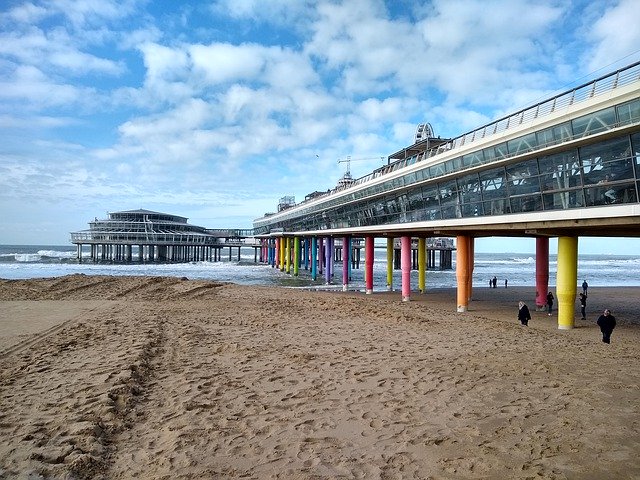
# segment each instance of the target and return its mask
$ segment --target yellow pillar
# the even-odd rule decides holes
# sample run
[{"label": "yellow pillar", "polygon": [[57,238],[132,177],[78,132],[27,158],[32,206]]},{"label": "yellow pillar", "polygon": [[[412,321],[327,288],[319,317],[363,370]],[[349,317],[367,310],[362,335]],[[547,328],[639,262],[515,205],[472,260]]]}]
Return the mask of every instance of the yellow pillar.
[{"label": "yellow pillar", "polygon": [[393,261],[394,245],[394,241],[393,237],[388,237],[387,240],[386,250],[387,270],[387,289],[392,291],[393,271]]},{"label": "yellow pillar", "polygon": [[294,276],[298,276],[299,274],[300,256],[300,237],[295,236],[294,241],[294,265],[293,263],[294,269]]},{"label": "yellow pillar", "polygon": [[556,293],[558,305],[558,328],[563,330],[572,329],[574,326],[574,318],[577,283],[578,237],[558,237],[558,244],[557,269],[557,280]]},{"label": "yellow pillar", "polygon": [[457,312],[466,312],[468,307],[469,291],[468,293],[469,281],[469,251],[470,237],[463,235],[458,235],[456,241],[456,266],[457,288]]},{"label": "yellow pillar", "polygon": [[418,240],[418,287],[420,292],[424,293],[426,289],[425,287],[426,281],[426,242],[424,237],[419,237]]},{"label": "yellow pillar", "polygon": [[280,270],[284,272],[285,268],[285,261],[284,263],[285,258],[286,242],[286,238],[284,237],[280,237],[280,248],[279,252],[280,256],[280,265],[279,263]]}]

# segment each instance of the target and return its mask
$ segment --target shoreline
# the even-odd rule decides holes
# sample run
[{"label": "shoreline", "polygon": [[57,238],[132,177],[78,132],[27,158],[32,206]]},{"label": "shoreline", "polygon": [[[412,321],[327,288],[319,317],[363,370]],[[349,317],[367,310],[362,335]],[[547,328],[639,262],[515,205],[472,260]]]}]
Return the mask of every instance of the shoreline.
[{"label": "shoreline", "polygon": [[160,478],[420,478],[632,478],[640,476],[638,406],[640,334],[636,317],[639,288],[589,288],[590,308],[607,301],[619,321],[610,345],[604,343],[592,317],[570,330],[557,330],[556,318],[534,310],[528,327],[521,327],[516,318],[518,299],[535,292],[526,286],[504,289],[475,288],[468,313],[455,313],[455,288],[412,294],[411,302],[402,302],[400,292],[365,293],[250,286],[168,277],[70,276],[48,279],[0,281],[0,405],[0,476],[34,476],[126,479],[134,476]]}]

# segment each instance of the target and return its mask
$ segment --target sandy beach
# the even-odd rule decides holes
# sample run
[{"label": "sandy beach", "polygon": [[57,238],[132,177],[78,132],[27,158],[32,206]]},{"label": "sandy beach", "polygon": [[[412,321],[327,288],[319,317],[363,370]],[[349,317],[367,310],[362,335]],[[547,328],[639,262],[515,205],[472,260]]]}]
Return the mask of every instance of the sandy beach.
[{"label": "sandy beach", "polygon": [[[533,307],[532,288],[475,288],[468,313],[456,313],[455,289],[412,294],[412,302],[400,302],[400,293],[331,292],[248,286],[173,278],[74,275],[50,279],[0,281],[0,478],[200,479],[204,478],[305,479],[640,479],[640,297],[638,288],[589,288],[588,320],[577,320],[573,331],[557,330],[557,316],[535,311],[528,328],[516,320],[518,299]],[[607,306],[619,320],[610,345],[604,344],[594,319]]]}]

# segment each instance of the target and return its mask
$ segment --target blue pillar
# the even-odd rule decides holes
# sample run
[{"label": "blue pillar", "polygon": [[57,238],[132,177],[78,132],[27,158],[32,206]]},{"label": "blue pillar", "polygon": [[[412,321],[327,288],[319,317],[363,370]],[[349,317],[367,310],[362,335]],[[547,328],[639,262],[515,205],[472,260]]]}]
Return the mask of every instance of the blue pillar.
[{"label": "blue pillar", "polygon": [[311,276],[314,281],[317,279],[317,254],[318,246],[317,237],[313,236],[311,240]]}]

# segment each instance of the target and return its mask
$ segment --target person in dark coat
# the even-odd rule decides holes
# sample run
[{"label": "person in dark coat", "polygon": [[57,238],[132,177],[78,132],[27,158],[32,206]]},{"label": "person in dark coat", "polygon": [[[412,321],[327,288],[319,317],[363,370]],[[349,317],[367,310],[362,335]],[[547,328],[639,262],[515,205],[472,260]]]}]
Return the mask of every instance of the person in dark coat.
[{"label": "person in dark coat", "polygon": [[602,342],[609,344],[610,342],[610,337],[616,325],[616,321],[614,316],[611,313],[609,309],[605,309],[602,315],[598,318],[597,323],[602,333]]},{"label": "person in dark coat", "polygon": [[586,320],[586,304],[587,296],[584,292],[579,294],[582,320]]},{"label": "person in dark coat", "polygon": [[587,295],[588,285],[588,284],[585,278],[582,284],[582,286],[583,292],[585,296]]},{"label": "person in dark coat", "polygon": [[518,318],[520,321],[522,325],[527,326],[528,322],[531,318],[529,310],[527,305],[522,301],[520,301],[519,304]]},{"label": "person in dark coat", "polygon": [[554,299],[554,297],[551,291],[549,291],[549,292],[546,298],[547,298],[547,303],[548,315],[550,316],[552,315],[552,311]]}]

